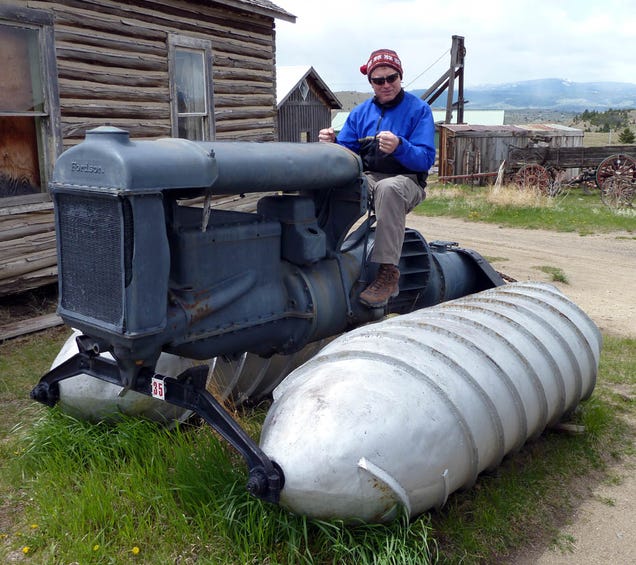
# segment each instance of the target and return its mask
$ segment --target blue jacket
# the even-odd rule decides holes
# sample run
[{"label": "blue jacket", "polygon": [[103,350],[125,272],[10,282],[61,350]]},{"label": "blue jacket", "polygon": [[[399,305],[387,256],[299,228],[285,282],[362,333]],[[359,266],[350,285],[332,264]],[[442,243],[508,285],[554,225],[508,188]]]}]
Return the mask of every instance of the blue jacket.
[{"label": "blue jacket", "polygon": [[[337,142],[362,156],[364,171],[390,173],[425,173],[433,166],[435,159],[434,133],[435,129],[432,114],[429,105],[417,97],[402,90],[396,99],[390,103],[381,105],[376,102],[375,98],[367,100],[352,110],[337,138]],[[379,151],[376,136],[381,131],[390,131],[400,138],[400,144],[390,156]]]}]

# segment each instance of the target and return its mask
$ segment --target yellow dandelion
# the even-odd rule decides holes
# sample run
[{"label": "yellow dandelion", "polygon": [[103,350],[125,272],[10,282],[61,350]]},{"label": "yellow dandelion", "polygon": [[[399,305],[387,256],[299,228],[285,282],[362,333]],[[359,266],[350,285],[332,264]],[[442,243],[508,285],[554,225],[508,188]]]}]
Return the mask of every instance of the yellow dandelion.
[{"label": "yellow dandelion", "polygon": [[100,545],[99,544],[95,544],[92,549],[94,550],[92,551],[98,551],[100,547]]},{"label": "yellow dandelion", "polygon": [[39,525],[37,524],[32,524],[30,525],[31,529],[38,529],[39,527]]},{"label": "yellow dandelion", "polygon": [[139,554],[140,550],[140,548],[136,546],[134,546],[131,550],[132,554],[135,555]]},{"label": "yellow dandelion", "polygon": [[27,554],[29,553],[30,549],[30,547],[28,546],[24,546],[22,549],[22,553],[26,555]]}]

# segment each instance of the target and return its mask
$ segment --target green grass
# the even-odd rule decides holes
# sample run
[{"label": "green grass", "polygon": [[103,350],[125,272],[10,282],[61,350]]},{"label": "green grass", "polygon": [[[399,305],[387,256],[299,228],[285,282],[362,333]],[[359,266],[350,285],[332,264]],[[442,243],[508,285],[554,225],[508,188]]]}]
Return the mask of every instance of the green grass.
[{"label": "green grass", "polygon": [[[60,413],[57,409],[13,410],[48,365],[42,357],[33,357],[35,351],[58,350],[61,337],[51,331],[0,346],[3,361],[10,350],[12,372],[1,374],[16,381],[3,394],[3,420],[14,423],[0,444],[0,494],[4,502],[0,531],[0,562],[13,556],[28,557],[29,563],[162,563],[187,562],[233,564],[255,563],[288,564],[307,563],[368,564],[490,563],[524,546],[530,538],[559,540],[558,526],[576,499],[578,485],[603,480],[611,463],[632,451],[632,437],[620,415],[634,412],[632,396],[615,393],[616,385],[633,390],[636,378],[636,341],[606,335],[597,389],[575,414],[575,421],[585,426],[586,434],[577,435],[549,432],[506,459],[494,472],[483,474],[471,490],[452,494],[442,511],[427,513],[410,523],[403,519],[389,525],[347,526],[339,522],[311,521],[250,497],[245,491],[246,469],[241,459],[208,428],[185,424],[170,430],[145,421],[129,419],[115,425],[90,425]],[[239,414],[241,422],[254,438],[258,435],[264,412],[258,410]],[[27,360],[35,368],[27,369],[21,360]]]},{"label": "green grass", "polygon": [[557,267],[545,265],[541,266],[532,267],[538,270],[551,276],[551,281],[556,282],[560,282],[565,284],[569,284],[569,280],[563,270]]},{"label": "green grass", "polygon": [[112,562],[123,563],[137,552],[136,559],[149,563],[167,563],[190,557],[205,563],[314,563],[317,557],[325,562],[346,563],[426,563],[429,558],[429,518],[407,524],[405,520],[384,526],[378,525],[350,528],[338,522],[328,523],[308,520],[250,497],[244,487],[247,476],[241,460],[207,428],[183,426],[168,430],[147,422],[129,419],[115,426],[90,425],[53,410],[40,418],[27,430],[16,430],[16,449],[6,472],[19,493],[25,493],[18,502],[24,509],[20,527],[8,533],[6,540],[18,552],[27,546],[33,560],[90,563]]},{"label": "green grass", "polygon": [[[47,371],[70,332],[66,329],[57,328],[46,333],[48,339],[42,340],[36,335],[10,340],[3,344],[0,341],[0,443],[4,440],[15,422],[16,415],[26,419],[33,418],[44,412],[43,407],[29,400],[29,393],[32,387],[39,377]],[[7,414],[11,414],[11,418],[3,417]]]},{"label": "green grass", "polygon": [[621,230],[625,230],[636,239],[636,209],[627,209],[613,210],[601,203],[598,189],[587,195],[581,188],[567,190],[558,196],[551,198],[535,194],[525,194],[515,189],[501,190],[499,194],[491,187],[468,187],[432,184],[427,190],[428,195],[424,203],[416,208],[416,213],[432,216],[448,216],[499,224],[505,226],[533,229],[544,229],[584,234]]}]

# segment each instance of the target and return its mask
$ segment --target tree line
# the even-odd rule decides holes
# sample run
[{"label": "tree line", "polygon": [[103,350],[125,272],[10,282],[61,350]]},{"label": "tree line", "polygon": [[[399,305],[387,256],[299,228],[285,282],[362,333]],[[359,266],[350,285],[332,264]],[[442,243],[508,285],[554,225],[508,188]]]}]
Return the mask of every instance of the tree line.
[{"label": "tree line", "polygon": [[620,131],[618,142],[626,144],[633,144],[636,140],[636,136],[630,127],[633,121],[630,109],[611,109],[601,112],[595,110],[589,111],[587,109],[573,118],[574,123],[584,123],[584,131],[592,131],[608,133],[611,131]]}]

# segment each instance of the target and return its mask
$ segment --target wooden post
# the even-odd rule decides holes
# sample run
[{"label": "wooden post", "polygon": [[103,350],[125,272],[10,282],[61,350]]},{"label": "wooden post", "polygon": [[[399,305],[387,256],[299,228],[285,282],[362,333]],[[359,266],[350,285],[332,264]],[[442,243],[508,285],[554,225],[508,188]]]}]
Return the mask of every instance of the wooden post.
[{"label": "wooden post", "polygon": [[452,123],[452,112],[455,105],[453,101],[454,95],[454,79],[459,76],[458,86],[459,86],[457,106],[457,123],[463,123],[463,113],[464,107],[463,88],[464,78],[463,74],[464,68],[464,58],[465,54],[464,37],[452,35],[451,62],[448,74],[449,78],[448,85],[446,112],[445,123]]}]

